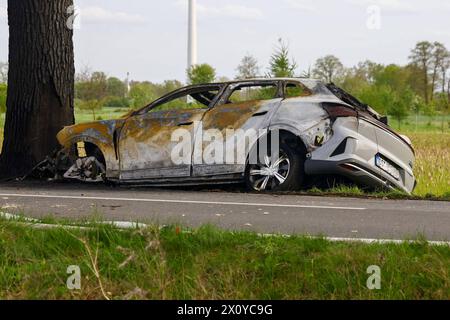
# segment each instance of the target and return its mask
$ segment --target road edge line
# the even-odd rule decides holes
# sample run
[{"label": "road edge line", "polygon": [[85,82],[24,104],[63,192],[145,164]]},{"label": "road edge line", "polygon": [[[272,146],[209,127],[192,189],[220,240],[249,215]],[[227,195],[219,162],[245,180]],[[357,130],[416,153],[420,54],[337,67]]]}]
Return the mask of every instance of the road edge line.
[{"label": "road edge line", "polygon": [[[420,243],[416,240],[379,239],[359,238],[330,237],[308,236],[304,236],[305,238],[313,240],[323,240],[331,242],[365,243],[366,244],[395,244],[399,245],[404,244],[415,244]],[[20,224],[29,227],[40,229],[44,229],[61,228],[66,229],[93,230],[92,227],[61,225],[39,223],[39,220],[23,216],[15,215],[3,212],[0,211],[0,218],[4,218],[6,220],[11,221],[23,219],[29,222],[17,222]],[[120,230],[143,229],[149,227],[149,225],[141,223],[122,221],[104,221],[99,224],[110,225]],[[302,237],[302,235],[273,234],[267,233],[265,234],[261,233],[257,233],[258,236],[263,237],[280,237],[285,238],[298,237]],[[450,246],[450,241],[431,241],[425,240],[426,243],[433,246]],[[165,225],[160,225],[160,230],[168,226]],[[184,233],[193,233],[190,231],[184,231]]]}]

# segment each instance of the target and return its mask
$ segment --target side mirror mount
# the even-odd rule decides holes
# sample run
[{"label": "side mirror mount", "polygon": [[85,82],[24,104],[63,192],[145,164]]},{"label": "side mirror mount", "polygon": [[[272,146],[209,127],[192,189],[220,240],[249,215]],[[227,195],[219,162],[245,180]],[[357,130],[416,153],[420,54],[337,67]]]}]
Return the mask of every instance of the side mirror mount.
[{"label": "side mirror mount", "polygon": [[381,122],[386,125],[389,125],[388,117],[387,116],[384,116],[380,117],[380,122]]}]

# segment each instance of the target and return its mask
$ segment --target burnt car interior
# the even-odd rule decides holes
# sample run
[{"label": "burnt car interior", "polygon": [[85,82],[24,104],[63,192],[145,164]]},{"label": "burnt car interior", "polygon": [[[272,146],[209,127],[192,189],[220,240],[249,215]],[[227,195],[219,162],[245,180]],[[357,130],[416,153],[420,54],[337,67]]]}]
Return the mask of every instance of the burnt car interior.
[{"label": "burnt car interior", "polygon": [[259,84],[244,84],[234,88],[228,98],[226,104],[232,104],[245,102],[265,100],[269,100],[274,99],[280,97],[277,83],[263,83]]},{"label": "burnt car interior", "polygon": [[284,96],[286,98],[290,98],[303,97],[311,95],[312,93],[311,91],[299,83],[289,82],[288,81],[285,85]]},{"label": "burnt car interior", "polygon": [[[153,102],[149,105],[140,110],[133,113],[132,115],[142,115],[151,112],[156,112],[169,110],[196,109],[207,109],[213,106],[221,96],[224,96],[223,91],[225,85],[205,85],[186,89],[182,89],[176,92],[165,96]],[[291,98],[308,96],[313,93],[300,83],[292,82],[287,82],[282,84],[278,82],[273,82],[261,81],[259,82],[253,82],[245,83],[235,87],[232,87],[221,104],[234,104],[255,101],[269,100],[279,98]],[[282,88],[284,85],[284,91]]]},{"label": "burnt car interior", "polygon": [[156,112],[168,110],[195,109],[208,109],[218,97],[220,92],[221,92],[222,86],[217,85],[215,86],[207,86],[188,89],[183,89],[171,94],[165,96],[157,100],[134,114],[132,115],[142,115],[151,112]]}]

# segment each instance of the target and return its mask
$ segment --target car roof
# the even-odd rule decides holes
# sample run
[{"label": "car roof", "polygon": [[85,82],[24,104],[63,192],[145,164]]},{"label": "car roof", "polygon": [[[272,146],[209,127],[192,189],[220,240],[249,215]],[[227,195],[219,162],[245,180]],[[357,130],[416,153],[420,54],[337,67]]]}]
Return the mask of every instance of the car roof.
[{"label": "car roof", "polygon": [[244,83],[270,82],[279,81],[286,81],[299,82],[311,90],[314,90],[318,85],[323,83],[323,81],[317,79],[303,78],[250,78],[248,79],[242,79],[234,80],[219,82],[215,82],[199,84],[190,85],[179,89],[182,90],[186,90],[204,87],[209,86],[226,86]]},{"label": "car roof", "polygon": [[305,82],[313,82],[317,83],[321,82],[321,80],[308,78],[298,78],[294,77],[290,78],[284,78],[280,77],[270,78],[260,77],[262,78],[256,78],[238,79],[226,81],[203,83],[188,86],[202,86],[213,85],[228,84],[226,85],[232,84],[250,82],[263,82],[284,81]]},{"label": "car roof", "polygon": [[184,90],[193,88],[197,88],[205,86],[212,86],[216,85],[227,86],[235,84],[246,83],[263,82],[286,81],[299,82],[311,89],[315,87],[322,82],[321,80],[308,78],[282,77],[266,78],[260,77],[262,78],[257,78],[239,79],[227,81],[207,83],[191,85],[186,86],[180,89]]}]

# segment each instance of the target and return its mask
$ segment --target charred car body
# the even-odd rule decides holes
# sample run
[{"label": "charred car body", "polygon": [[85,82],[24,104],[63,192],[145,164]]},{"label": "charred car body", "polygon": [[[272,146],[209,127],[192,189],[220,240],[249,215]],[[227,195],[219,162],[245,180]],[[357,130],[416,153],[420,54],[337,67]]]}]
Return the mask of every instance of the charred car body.
[{"label": "charred car body", "polygon": [[[64,172],[64,177],[92,181],[106,180],[135,185],[170,185],[211,183],[246,182],[249,188],[258,191],[269,190],[291,190],[301,187],[309,176],[320,175],[342,175],[363,186],[395,188],[411,193],[415,185],[413,170],[415,155],[409,139],[394,132],[387,124],[387,120],[359,101],[333,84],[324,84],[318,80],[295,79],[260,79],[190,86],[180,89],[157,100],[139,111],[133,112],[117,120],[102,121],[65,127],[57,137],[71,164]],[[264,157],[256,163],[217,163],[209,164],[193,161],[189,163],[174,163],[172,156],[178,141],[172,141],[173,133],[181,128],[191,132],[195,138],[199,122],[204,130],[212,129],[224,133],[228,129],[240,130],[256,129],[259,134],[248,142],[253,145],[276,130],[280,138],[280,148],[277,158]],[[192,152],[190,159],[194,159],[196,148],[203,145],[194,138],[189,141]],[[224,153],[234,152],[225,147]]]}]

